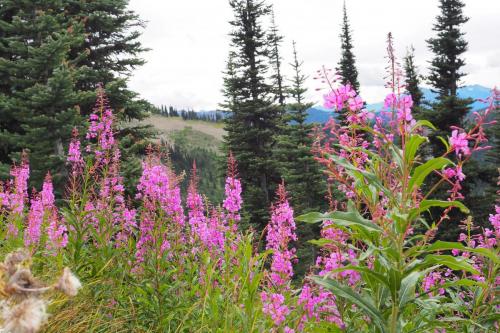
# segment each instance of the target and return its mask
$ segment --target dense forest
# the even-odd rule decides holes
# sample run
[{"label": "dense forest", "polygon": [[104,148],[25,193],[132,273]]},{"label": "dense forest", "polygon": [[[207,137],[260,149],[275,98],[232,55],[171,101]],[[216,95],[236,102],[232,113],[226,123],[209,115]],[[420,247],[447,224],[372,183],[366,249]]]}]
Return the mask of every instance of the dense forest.
[{"label": "dense forest", "polygon": [[[463,26],[469,21],[464,0],[435,0],[439,12],[426,43],[432,54],[425,77],[414,47],[408,44],[405,56],[399,61],[396,50],[397,33],[387,33],[385,86],[387,91],[382,108],[370,111],[361,95],[363,89],[355,38],[363,33],[351,24],[348,4],[344,1],[336,39],[339,46],[335,68],[322,67],[312,76],[325,87],[322,105],[334,115],[325,124],[308,121],[309,112],[319,101],[311,100],[299,44],[291,41],[291,55],[283,52],[287,40],[270,0],[227,0],[232,16],[227,28],[229,42],[219,110],[202,112],[163,104],[155,106],[128,87],[135,69],[145,63],[141,56],[149,50],[140,43],[145,21],[129,8],[129,0],[0,0],[0,261],[0,332],[19,333],[52,332],[458,332],[495,332],[499,331],[498,288],[500,225],[499,185],[499,116],[500,92],[495,87],[484,101],[465,98],[459,93],[465,76],[468,42]],[[224,132],[222,139],[199,129],[212,126]],[[436,99],[426,99],[423,86],[429,86]],[[160,121],[171,125],[168,131],[155,123]]]}]

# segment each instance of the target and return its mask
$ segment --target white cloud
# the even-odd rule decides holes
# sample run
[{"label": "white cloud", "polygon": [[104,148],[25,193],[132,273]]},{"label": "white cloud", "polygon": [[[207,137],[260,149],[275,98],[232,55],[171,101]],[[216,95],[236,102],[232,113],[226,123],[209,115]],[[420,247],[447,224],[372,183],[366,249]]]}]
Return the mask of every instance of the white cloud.
[{"label": "white cloud", "polygon": [[[213,109],[221,102],[222,75],[228,51],[229,39],[227,35],[230,29],[228,22],[233,16],[227,0],[131,0],[130,5],[148,24],[141,39],[144,45],[152,50],[143,56],[148,61],[146,65],[136,70],[131,80],[131,87],[155,104],[168,104],[199,109]],[[432,55],[427,48],[425,40],[433,36],[432,26],[439,11],[436,0],[348,0],[347,4],[364,98],[371,102],[379,101],[384,93],[385,42],[387,33],[392,30],[398,55],[403,56],[408,45],[413,44],[416,50],[417,62],[423,75]],[[333,67],[339,60],[339,38],[343,0],[268,0],[275,5],[276,19],[281,32],[285,37],[282,53],[288,64],[291,56],[291,40],[297,41],[300,56],[304,61],[304,73],[311,75],[308,83],[311,101],[318,102],[322,95],[314,90],[319,82],[311,80],[315,71],[323,65]],[[470,50],[466,55],[468,76],[463,79],[465,84],[475,83],[490,86],[500,84],[500,68],[499,64],[500,41],[500,1],[488,0],[466,0],[465,14],[472,18],[464,27]]]}]

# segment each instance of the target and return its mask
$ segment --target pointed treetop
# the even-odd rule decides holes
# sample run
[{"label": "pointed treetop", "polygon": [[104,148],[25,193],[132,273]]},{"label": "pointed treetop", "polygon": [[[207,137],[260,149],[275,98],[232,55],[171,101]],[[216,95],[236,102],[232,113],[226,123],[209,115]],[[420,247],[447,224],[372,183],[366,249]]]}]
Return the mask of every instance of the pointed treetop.
[{"label": "pointed treetop", "polygon": [[358,73],[355,62],[355,56],[353,52],[353,48],[352,37],[349,23],[348,18],[346,4],[344,0],[343,7],[343,14],[342,31],[340,35],[341,41],[341,58],[338,64],[338,72],[341,77],[341,81],[344,85],[349,83],[353,87],[356,92],[359,92],[359,88]]}]

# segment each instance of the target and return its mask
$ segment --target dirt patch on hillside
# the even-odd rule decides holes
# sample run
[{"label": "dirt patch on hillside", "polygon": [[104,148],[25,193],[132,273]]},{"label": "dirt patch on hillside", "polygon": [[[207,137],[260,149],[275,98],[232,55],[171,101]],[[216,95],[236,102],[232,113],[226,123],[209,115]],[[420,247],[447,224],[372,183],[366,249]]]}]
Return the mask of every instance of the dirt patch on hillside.
[{"label": "dirt patch on hillside", "polygon": [[221,124],[205,122],[201,121],[185,121],[181,118],[177,117],[172,118],[155,115],[151,115],[151,116],[143,120],[142,123],[146,124],[151,125],[159,131],[167,134],[176,131],[182,130],[187,127],[191,127],[193,130],[198,131],[204,133],[213,137],[218,141],[222,141],[224,133],[224,129],[222,128]]}]

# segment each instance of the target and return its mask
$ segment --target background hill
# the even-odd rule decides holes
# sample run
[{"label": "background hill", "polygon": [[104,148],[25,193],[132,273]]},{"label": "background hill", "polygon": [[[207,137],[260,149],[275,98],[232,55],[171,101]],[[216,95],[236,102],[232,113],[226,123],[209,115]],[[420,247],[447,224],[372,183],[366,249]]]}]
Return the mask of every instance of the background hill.
[{"label": "background hill", "polygon": [[[460,88],[458,92],[459,97],[464,98],[473,98],[474,100],[481,99],[486,99],[491,93],[491,89],[480,85],[471,85]],[[309,109],[308,113],[307,122],[312,123],[325,123],[331,116],[335,116],[331,110],[327,109],[320,105],[317,105]],[[424,95],[424,99],[428,102],[435,102],[437,94],[432,92],[429,88],[421,88]],[[383,107],[383,101],[366,105],[368,109],[378,111]],[[484,108],[486,104],[477,101],[472,104],[472,111],[477,111]]]},{"label": "background hill", "polygon": [[223,127],[223,123],[218,123],[196,120],[184,120],[180,117],[166,117],[154,114],[142,121],[145,124],[153,126],[156,131],[158,143],[162,143],[164,149],[168,152],[171,164],[177,173],[183,175],[181,185],[181,189],[185,196],[189,181],[194,160],[197,166],[200,192],[205,194],[212,203],[221,201],[223,194],[223,173],[218,164],[218,160],[222,154],[220,150],[224,133]]}]

